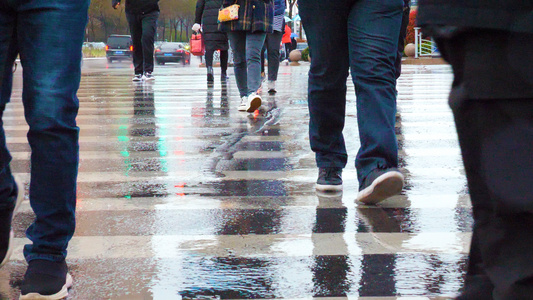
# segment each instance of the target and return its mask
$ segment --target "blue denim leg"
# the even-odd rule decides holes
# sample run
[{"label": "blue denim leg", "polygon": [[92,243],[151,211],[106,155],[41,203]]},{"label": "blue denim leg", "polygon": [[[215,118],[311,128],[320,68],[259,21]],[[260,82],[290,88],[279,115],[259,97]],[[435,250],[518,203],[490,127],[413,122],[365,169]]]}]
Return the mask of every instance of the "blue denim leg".
[{"label": "blue denim leg", "polygon": [[345,123],[345,109],[347,88],[346,83],[349,67],[349,60],[347,22],[351,6],[354,0],[325,1],[319,0],[299,0],[300,15],[308,40],[310,54],[312,58],[308,82],[308,104],[310,116],[309,129],[310,147],[315,153],[317,166],[321,168],[326,167],[336,167],[345,168],[347,161],[347,155],[342,131]]},{"label": "blue denim leg", "polygon": [[403,0],[376,1],[372,0],[362,0],[355,3],[350,13],[348,21],[348,34],[350,50],[350,65],[357,98],[357,116],[361,146],[358,152],[355,163],[358,173],[360,183],[374,168],[398,167],[398,146],[395,132],[396,108],[396,89],[395,62],[403,9]]},{"label": "blue denim leg", "polygon": [[241,97],[250,95],[252,93],[257,91],[261,84],[261,52],[267,33],[261,32],[254,33],[242,31],[236,31],[234,32],[229,32],[228,37],[231,47],[234,52],[234,70],[237,83]]},{"label": "blue denim leg", "polygon": [[266,36],[266,32],[258,32],[252,33],[248,32],[246,36],[246,50],[247,72],[248,94],[249,95],[257,91],[261,85],[261,51],[265,41]]},{"label": "blue denim leg", "polygon": [[396,137],[394,131],[396,107],[394,64],[402,10],[402,0],[375,1],[371,0],[343,0],[335,1],[301,0],[299,4],[300,15],[306,31],[312,60],[309,76],[309,103],[310,119],[309,130],[311,149],[315,152],[317,167],[346,167],[347,155],[342,131],[344,127],[346,96],[346,79],[351,66],[357,99],[358,121],[361,144],[356,160],[359,181],[363,180],[371,170],[380,167],[394,167],[398,165]]},{"label": "blue denim leg", "polygon": [[239,90],[240,98],[248,95],[247,73],[246,62],[246,31],[236,31],[234,32],[228,32],[227,36],[231,46],[233,53],[234,67],[235,79]]},{"label": "blue denim leg", "polygon": [[0,9],[0,209],[9,208],[13,207],[15,201],[15,197],[9,197],[12,193],[14,186],[14,180],[9,165],[12,158],[6,146],[6,142],[5,133],[3,127],[3,122],[1,118],[6,106],[10,99],[12,84],[12,68],[17,54],[16,50],[17,48],[15,36],[16,35],[15,18],[13,11],[6,9]]},{"label": "blue denim leg", "polygon": [[29,126],[28,139],[32,151],[31,162],[30,202],[36,218],[25,233],[33,244],[24,246],[24,254],[27,261],[34,259],[46,259],[56,261],[64,260],[67,253],[66,249],[75,229],[76,183],[78,164],[78,138],[79,130],[75,120],[79,105],[76,93],[78,89],[81,75],[81,49],[87,17],[89,1],[32,0],[14,4],[13,13],[16,17],[16,39],[23,69],[23,101],[26,120]]}]

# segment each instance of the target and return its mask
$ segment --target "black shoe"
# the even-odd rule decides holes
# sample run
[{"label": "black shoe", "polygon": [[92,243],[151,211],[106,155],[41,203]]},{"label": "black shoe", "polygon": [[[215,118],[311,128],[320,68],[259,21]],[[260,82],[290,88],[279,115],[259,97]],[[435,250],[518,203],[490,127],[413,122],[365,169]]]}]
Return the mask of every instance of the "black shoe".
[{"label": "black shoe", "polygon": [[49,260],[34,259],[29,262],[27,270],[25,274],[23,283],[21,286],[21,295],[19,299],[62,299],[68,296],[68,290],[72,285],[72,278],[68,271],[67,265],[65,261],[59,262],[47,261]]},{"label": "black shoe", "polygon": [[404,176],[395,168],[389,168],[387,169],[374,169],[364,180],[360,186],[357,201],[366,204],[376,204],[388,198],[400,193],[403,188],[404,180]]},{"label": "black shoe", "polygon": [[24,197],[23,192],[23,187],[15,180],[14,184],[13,189],[9,197],[16,198],[12,206],[4,209],[0,210],[0,268],[8,262],[11,255],[13,249],[13,245],[14,233],[12,229],[12,222],[17,210],[19,207]]},{"label": "black shoe", "polygon": [[214,75],[209,73],[207,75],[207,82],[214,82]]},{"label": "black shoe", "polygon": [[225,81],[229,78],[228,77],[226,73],[222,73],[221,76],[221,81]]},{"label": "black shoe", "polygon": [[316,188],[317,191],[326,192],[333,192],[342,191],[342,168],[329,167],[331,168],[319,168],[319,173]]}]

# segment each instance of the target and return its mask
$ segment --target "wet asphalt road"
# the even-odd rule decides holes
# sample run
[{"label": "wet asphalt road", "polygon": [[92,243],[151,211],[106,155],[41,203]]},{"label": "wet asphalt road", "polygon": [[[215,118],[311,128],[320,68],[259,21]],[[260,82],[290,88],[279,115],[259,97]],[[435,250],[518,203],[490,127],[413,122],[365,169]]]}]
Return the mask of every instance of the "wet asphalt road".
[{"label": "wet asphalt road", "polygon": [[[406,186],[401,194],[373,208],[354,203],[358,186],[353,160],[359,145],[353,84],[349,83],[345,135],[351,160],[344,172],[344,194],[337,197],[323,197],[314,192],[317,169],[308,143],[307,76],[309,65],[281,66],[276,95],[270,96],[263,92],[264,104],[255,114],[237,112],[238,94],[231,67],[229,82],[223,85],[217,75],[214,86],[207,86],[205,70],[194,59],[190,67],[172,63],[156,67],[154,82],[132,83],[133,66],[127,62],[108,64],[104,59],[84,60],[79,98],[80,160],[76,235],[70,243],[68,261],[74,280],[69,299],[173,299],[190,298],[229,299],[337,297],[355,299],[412,299],[438,299],[455,295],[462,284],[472,225],[470,204],[452,117],[446,101],[452,76],[449,66],[405,65],[399,83],[397,127],[402,170],[406,173]],[[12,100],[3,117],[9,147],[13,154],[12,170],[28,187],[30,154],[21,102],[21,69],[16,72]],[[24,231],[34,217],[26,200],[14,223],[17,246],[11,262],[0,271],[0,299],[16,298],[25,267],[21,248],[26,241]]]}]

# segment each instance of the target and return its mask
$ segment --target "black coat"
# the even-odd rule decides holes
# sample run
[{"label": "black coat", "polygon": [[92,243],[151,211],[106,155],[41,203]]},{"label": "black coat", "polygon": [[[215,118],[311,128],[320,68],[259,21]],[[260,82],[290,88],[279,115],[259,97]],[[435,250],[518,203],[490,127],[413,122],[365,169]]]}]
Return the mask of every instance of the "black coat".
[{"label": "black coat", "polygon": [[418,26],[437,25],[447,25],[461,27],[502,30],[516,32],[533,33],[533,1],[519,0],[419,0],[419,5],[417,19]]},{"label": "black coat", "polygon": [[206,43],[206,50],[228,50],[229,46],[227,36],[225,32],[219,31],[218,26],[218,12],[222,5],[222,0],[198,0],[196,6],[195,23],[202,24],[203,37]]}]

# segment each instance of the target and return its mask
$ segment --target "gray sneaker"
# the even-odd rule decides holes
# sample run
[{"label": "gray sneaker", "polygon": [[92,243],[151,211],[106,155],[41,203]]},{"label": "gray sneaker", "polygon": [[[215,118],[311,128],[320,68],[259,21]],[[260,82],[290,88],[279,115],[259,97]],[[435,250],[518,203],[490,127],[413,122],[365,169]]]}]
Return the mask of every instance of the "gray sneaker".
[{"label": "gray sneaker", "polygon": [[374,169],[364,180],[360,186],[358,195],[356,200],[364,204],[374,205],[388,198],[398,194],[402,191],[404,183],[404,177],[402,173],[401,174],[397,168],[390,168],[386,169]]},{"label": "gray sneaker", "polygon": [[319,173],[316,185],[316,190],[320,192],[338,192],[343,190],[342,182],[343,184],[342,177],[342,168],[330,167],[328,168],[319,168]]}]

